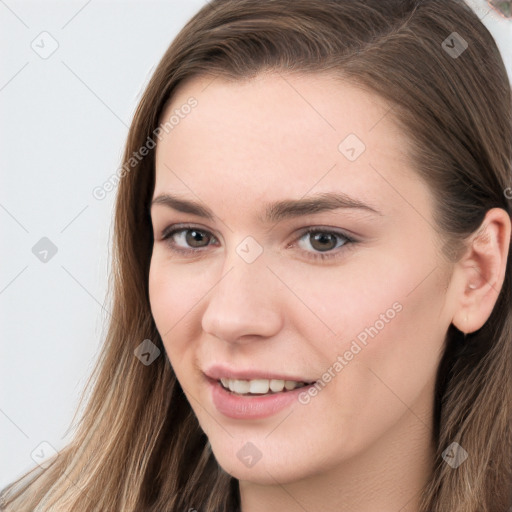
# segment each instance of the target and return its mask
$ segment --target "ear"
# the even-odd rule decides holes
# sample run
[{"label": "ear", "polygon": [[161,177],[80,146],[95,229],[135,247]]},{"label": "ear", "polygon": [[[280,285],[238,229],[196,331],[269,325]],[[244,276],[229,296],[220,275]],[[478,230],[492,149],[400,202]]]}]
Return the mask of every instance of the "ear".
[{"label": "ear", "polygon": [[481,328],[490,316],[497,300],[505,278],[509,249],[511,241],[511,222],[509,214],[501,208],[494,208],[488,211],[480,227],[475,234],[470,237],[467,251],[460,261],[456,263],[455,271],[458,275],[458,301],[452,322],[459,330],[465,333],[471,333]]}]

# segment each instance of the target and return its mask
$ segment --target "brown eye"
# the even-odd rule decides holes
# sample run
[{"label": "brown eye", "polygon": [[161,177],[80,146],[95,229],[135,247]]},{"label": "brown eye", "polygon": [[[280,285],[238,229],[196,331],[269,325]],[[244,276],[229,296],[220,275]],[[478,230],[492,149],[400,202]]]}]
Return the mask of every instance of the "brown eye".
[{"label": "brown eye", "polygon": [[198,253],[200,249],[206,248],[214,238],[209,232],[192,227],[182,226],[179,228],[173,229],[167,228],[162,234],[162,240],[166,241],[167,243],[173,251],[184,253]]},{"label": "brown eye", "polygon": [[[334,258],[341,257],[343,252],[354,247],[358,241],[350,237],[341,232],[335,231],[325,228],[321,229],[320,227],[306,229],[298,239],[297,245],[301,248],[306,257],[315,260],[326,260]],[[308,249],[307,245],[311,246]]]},{"label": "brown eye", "polygon": [[337,236],[330,233],[317,232],[319,233],[309,233],[310,241],[311,245],[315,250],[322,251],[330,250],[336,248],[337,242]]},{"label": "brown eye", "polygon": [[[315,229],[310,229],[305,232],[299,237],[299,241],[305,240],[313,249],[315,251],[323,252],[332,250],[347,244],[348,243],[353,242],[353,240],[341,233],[325,230],[321,230],[317,228]],[[305,248],[306,252],[311,252],[306,247]]]},{"label": "brown eye", "polygon": [[185,238],[185,242],[191,247],[202,247],[206,239],[206,246],[208,243],[209,237],[202,232],[194,229],[188,229],[186,230],[182,230],[186,232]]}]

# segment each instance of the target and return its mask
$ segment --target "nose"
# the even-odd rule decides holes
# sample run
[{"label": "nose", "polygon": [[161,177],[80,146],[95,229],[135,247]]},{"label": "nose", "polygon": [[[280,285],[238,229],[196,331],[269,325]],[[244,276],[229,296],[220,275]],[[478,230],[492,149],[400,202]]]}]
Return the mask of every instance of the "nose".
[{"label": "nose", "polygon": [[282,327],[281,309],[279,305],[279,294],[277,289],[280,283],[276,277],[267,267],[263,256],[251,263],[247,263],[236,254],[226,262],[222,276],[206,297],[208,302],[202,318],[202,327],[205,332],[230,343],[243,341],[247,342],[255,336],[268,337],[275,335]]}]

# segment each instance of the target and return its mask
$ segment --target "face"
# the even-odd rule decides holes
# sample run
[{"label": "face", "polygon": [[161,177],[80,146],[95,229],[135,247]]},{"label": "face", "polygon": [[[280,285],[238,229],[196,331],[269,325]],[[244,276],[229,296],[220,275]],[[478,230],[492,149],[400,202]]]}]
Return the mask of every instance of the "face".
[{"label": "face", "polygon": [[[258,482],[289,482],[334,469],[376,446],[406,424],[424,432],[431,421],[435,375],[451,318],[444,269],[434,228],[432,199],[429,189],[416,175],[406,155],[406,139],[394,125],[387,105],[375,95],[326,75],[292,76],[266,74],[244,83],[196,77],[177,90],[162,119],[163,123],[193,96],[198,104],[157,144],[154,201],[151,211],[155,239],[149,277],[151,310],[172,366],[220,465],[237,479]],[[316,384],[281,392],[283,380]],[[218,378],[233,378],[234,392],[224,390]],[[162,200],[165,193],[183,202]],[[192,209],[185,201],[200,207]]]}]

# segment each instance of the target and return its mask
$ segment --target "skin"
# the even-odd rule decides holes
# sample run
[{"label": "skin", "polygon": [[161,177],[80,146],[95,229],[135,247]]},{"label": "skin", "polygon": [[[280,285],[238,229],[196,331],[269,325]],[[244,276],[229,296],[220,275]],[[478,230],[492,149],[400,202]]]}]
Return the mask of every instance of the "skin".
[{"label": "skin", "polygon": [[[216,218],[212,221],[156,203],[151,210],[155,240],[149,276],[151,310],[171,364],[221,467],[239,480],[243,512],[322,510],[326,512],[419,512],[418,496],[430,473],[434,446],[430,443],[435,376],[449,324],[469,333],[481,327],[490,315],[503,282],[510,237],[510,219],[501,208],[489,211],[482,227],[487,236],[471,238],[466,255],[455,264],[442,259],[433,220],[433,204],[430,190],[415,174],[406,152],[407,139],[396,129],[386,104],[377,96],[326,75],[295,76],[269,73],[244,82],[229,82],[219,78],[195,77],[177,90],[162,119],[166,119],[193,95],[199,105],[157,144],[156,179],[154,197],[169,192],[210,207]],[[225,417],[214,407],[201,370],[217,362],[237,368],[256,368],[319,380],[329,367],[335,376],[308,404],[297,403],[266,419],[236,420]],[[311,214],[266,225],[260,219],[266,202],[340,191],[374,206],[382,214],[342,209]],[[374,325],[397,302],[403,307],[338,373],[331,368],[339,355],[343,356],[364,329]],[[323,249],[303,229],[320,226],[322,232],[344,231],[359,241],[352,245],[337,237],[327,251],[338,256],[326,261],[307,258]],[[177,223],[190,223],[204,234],[197,248],[178,233],[173,238],[175,246],[196,250],[198,255],[183,255],[173,251],[170,239],[162,240],[162,231]],[[366,150],[352,163],[338,149],[338,144],[351,132],[366,144]],[[241,258],[235,248],[249,235],[264,249],[252,264]],[[260,461],[248,468],[236,454],[250,440],[261,453]]]}]

